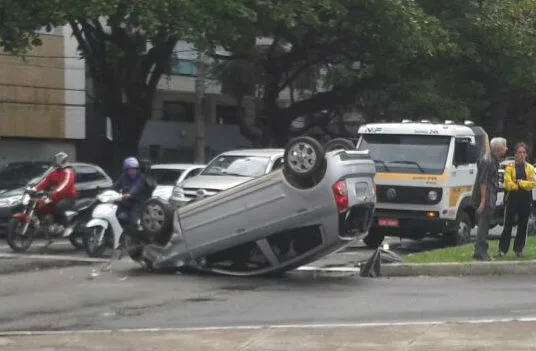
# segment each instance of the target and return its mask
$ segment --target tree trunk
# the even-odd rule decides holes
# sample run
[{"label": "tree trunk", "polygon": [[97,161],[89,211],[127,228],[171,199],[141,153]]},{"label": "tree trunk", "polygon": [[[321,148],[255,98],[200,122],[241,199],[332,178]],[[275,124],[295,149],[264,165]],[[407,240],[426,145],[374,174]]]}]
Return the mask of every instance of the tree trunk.
[{"label": "tree trunk", "polygon": [[112,155],[114,167],[112,169],[115,176],[119,175],[122,170],[122,163],[125,158],[131,156],[139,158],[139,142],[146,122],[150,117],[148,109],[141,113],[138,107],[126,105],[121,105],[114,108],[109,106],[106,110],[106,116],[110,117],[112,121],[113,149]]}]

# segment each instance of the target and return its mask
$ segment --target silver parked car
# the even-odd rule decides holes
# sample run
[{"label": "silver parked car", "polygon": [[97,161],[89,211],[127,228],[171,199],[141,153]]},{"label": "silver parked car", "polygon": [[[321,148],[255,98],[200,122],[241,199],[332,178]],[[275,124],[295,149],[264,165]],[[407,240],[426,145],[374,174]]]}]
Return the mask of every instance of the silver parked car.
[{"label": "silver parked car", "polygon": [[167,164],[157,164],[151,165],[150,172],[156,181],[157,185],[152,194],[153,197],[158,197],[168,201],[172,194],[174,187],[188,179],[196,176],[204,169],[206,165],[198,164],[186,164],[171,163]]},{"label": "silver parked car", "polygon": [[335,251],[358,239],[368,231],[375,211],[376,197],[374,180],[375,166],[367,151],[347,150],[340,149],[326,152],[316,140],[309,137],[299,137],[292,140],[285,149],[283,169],[246,182],[207,198],[195,201],[174,210],[166,203],[157,199],[149,199],[142,209],[141,222],[144,232],[145,243],[127,248],[131,257],[149,269],[199,270],[232,275],[260,275],[284,272],[306,264]]},{"label": "silver parked car", "polygon": [[271,172],[276,170],[282,168],[284,149],[244,149],[229,151],[222,153],[211,160],[204,170],[197,175],[178,183],[173,190],[169,202],[176,207],[181,206],[191,201],[210,196]]}]

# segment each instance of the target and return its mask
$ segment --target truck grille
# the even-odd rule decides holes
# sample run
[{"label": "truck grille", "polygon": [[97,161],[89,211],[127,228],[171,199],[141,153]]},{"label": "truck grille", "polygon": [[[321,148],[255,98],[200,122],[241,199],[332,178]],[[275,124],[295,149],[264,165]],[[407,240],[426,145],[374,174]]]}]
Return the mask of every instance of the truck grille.
[{"label": "truck grille", "polygon": [[199,188],[183,188],[183,192],[185,197],[189,199],[196,199],[200,197],[206,197],[211,196],[217,194],[220,190],[215,189]]},{"label": "truck grille", "polygon": [[[426,204],[430,205],[440,203],[442,196],[442,188],[415,187],[411,186],[400,186],[380,185],[376,185],[377,201],[383,203],[393,203],[416,204]],[[428,199],[428,193],[431,191],[437,191],[437,199],[433,201]]]}]

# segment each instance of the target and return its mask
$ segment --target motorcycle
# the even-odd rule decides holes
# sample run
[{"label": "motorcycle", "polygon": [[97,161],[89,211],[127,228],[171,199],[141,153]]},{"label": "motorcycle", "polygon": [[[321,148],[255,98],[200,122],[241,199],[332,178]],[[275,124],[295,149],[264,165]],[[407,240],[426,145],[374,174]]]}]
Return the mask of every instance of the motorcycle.
[{"label": "motorcycle", "polygon": [[84,246],[84,236],[85,224],[89,217],[93,203],[93,199],[82,199],[76,200],[72,209],[66,211],[68,222],[67,226],[63,228],[54,221],[53,214],[54,209],[48,196],[48,192],[42,191],[37,191],[33,188],[26,188],[22,198],[22,211],[13,214],[9,222],[6,240],[9,246],[16,252],[26,252],[36,238],[43,237],[48,240],[44,247],[48,247],[55,239],[59,238],[68,237],[70,242],[76,248],[81,250]]},{"label": "motorcycle", "polygon": [[[142,245],[139,242],[136,233],[128,233],[124,230],[122,221],[117,217],[118,204],[123,198],[122,194],[113,190],[107,190],[96,196],[98,203],[93,211],[92,218],[86,223],[86,232],[84,236],[85,250],[89,257],[102,257],[109,246],[115,251],[112,255],[112,259],[120,259],[125,251],[129,251],[129,253],[133,259],[141,254]],[[131,251],[140,251],[137,256]],[[139,225],[139,231],[141,231],[141,225]]]}]

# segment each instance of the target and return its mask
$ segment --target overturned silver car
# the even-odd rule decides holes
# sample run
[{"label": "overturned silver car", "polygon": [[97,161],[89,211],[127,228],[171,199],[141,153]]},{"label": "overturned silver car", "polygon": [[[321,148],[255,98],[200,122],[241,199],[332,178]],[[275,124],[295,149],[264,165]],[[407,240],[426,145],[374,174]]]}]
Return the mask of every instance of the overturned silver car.
[{"label": "overturned silver car", "polygon": [[246,182],[207,198],[192,202],[175,210],[168,204],[158,199],[150,199],[142,209],[141,219],[144,235],[153,239],[141,249],[129,252],[131,257],[149,269],[158,270],[176,269],[183,272],[193,270],[207,271],[231,275],[259,275],[280,273],[299,267],[344,247],[366,233],[370,227],[375,209],[376,197],[374,180],[375,166],[366,151],[350,150],[338,149],[327,152],[316,140],[309,137],[299,137],[292,140],[285,149],[283,169]]}]

